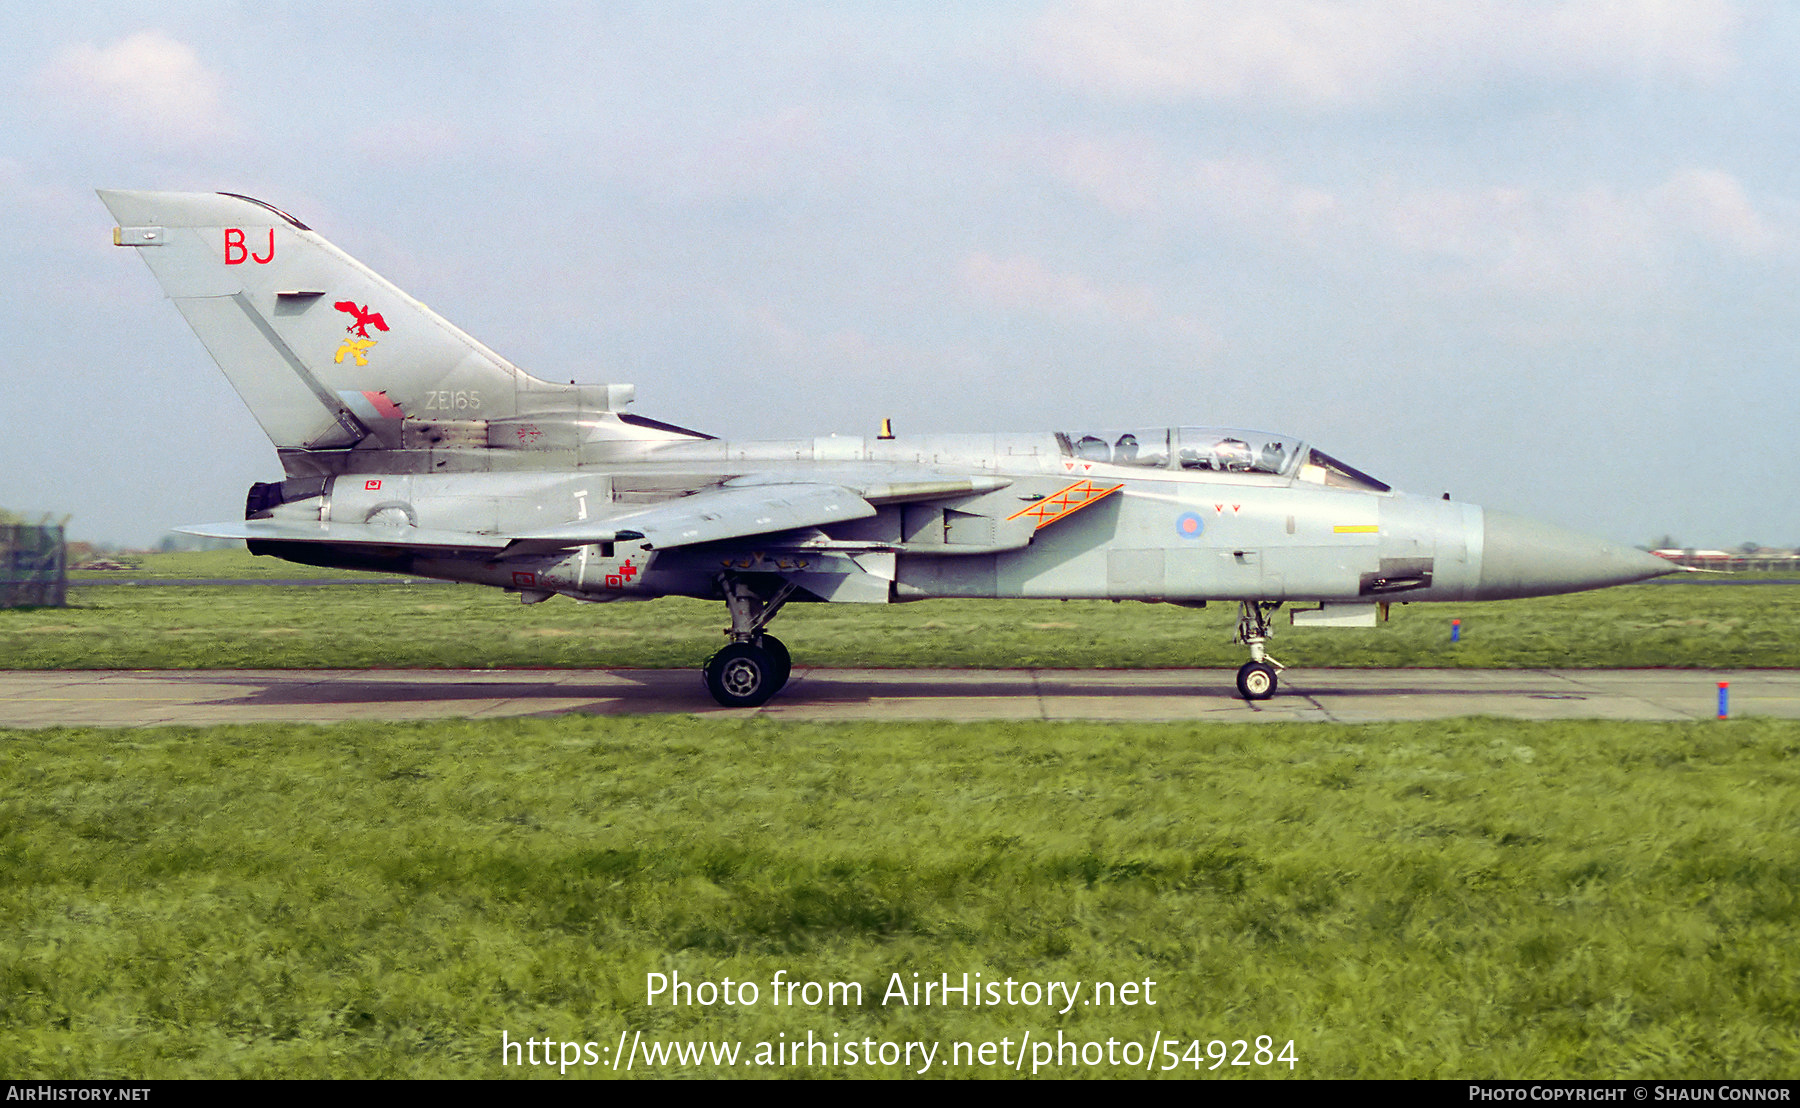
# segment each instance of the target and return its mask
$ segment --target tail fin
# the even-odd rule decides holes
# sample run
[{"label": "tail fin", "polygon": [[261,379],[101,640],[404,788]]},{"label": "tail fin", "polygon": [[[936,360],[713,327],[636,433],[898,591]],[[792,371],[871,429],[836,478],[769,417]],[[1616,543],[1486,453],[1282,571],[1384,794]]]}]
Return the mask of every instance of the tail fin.
[{"label": "tail fin", "polygon": [[557,385],[534,378],[461,331],[278,208],[238,195],[100,190],[99,195],[119,224],[114,243],[137,249],[272,440],[280,450],[342,449],[370,440],[397,445],[406,419],[486,421],[536,413],[597,413],[622,407],[632,399],[630,385]]}]

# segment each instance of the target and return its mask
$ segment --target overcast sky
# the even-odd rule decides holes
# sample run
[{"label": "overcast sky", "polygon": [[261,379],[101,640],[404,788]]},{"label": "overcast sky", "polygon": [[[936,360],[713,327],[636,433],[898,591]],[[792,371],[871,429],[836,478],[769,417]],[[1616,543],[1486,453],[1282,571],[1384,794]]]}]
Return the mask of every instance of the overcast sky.
[{"label": "overcast sky", "polygon": [[238,518],[248,484],[281,476],[272,448],[138,258],[115,248],[95,187],[236,191],[279,205],[519,365],[548,378],[637,384],[637,413],[734,438],[873,432],[884,415],[903,433],[1218,423],[1286,432],[1404,489],[1512,510],[1635,544],[1671,534],[1690,545],[1799,544],[1800,6],[1723,0],[1389,0],[1382,2],[1091,0],[997,3],[262,3],[100,3],[9,8],[0,18],[0,193],[6,217],[0,309],[0,508],[73,515],[73,537],[149,545],[175,524]]}]

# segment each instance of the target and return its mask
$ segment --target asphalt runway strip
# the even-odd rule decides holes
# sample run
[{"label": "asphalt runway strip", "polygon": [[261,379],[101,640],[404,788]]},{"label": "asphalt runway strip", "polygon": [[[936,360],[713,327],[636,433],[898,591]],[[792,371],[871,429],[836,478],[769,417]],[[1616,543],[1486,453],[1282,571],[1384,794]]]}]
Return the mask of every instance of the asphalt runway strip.
[{"label": "asphalt runway strip", "polygon": [[797,668],[785,690],[760,709],[721,709],[705,692],[698,672],[687,670],[330,670],[0,671],[0,727],[203,725],[241,723],[641,714],[748,714],[807,721],[928,720],[1250,721],[1378,722],[1480,715],[1520,719],[1696,720],[1717,717],[1720,682],[1728,682],[1730,714],[1800,719],[1800,672],[1789,670],[1294,670],[1284,674],[1277,697],[1251,705],[1236,697],[1228,670],[1002,670]]}]

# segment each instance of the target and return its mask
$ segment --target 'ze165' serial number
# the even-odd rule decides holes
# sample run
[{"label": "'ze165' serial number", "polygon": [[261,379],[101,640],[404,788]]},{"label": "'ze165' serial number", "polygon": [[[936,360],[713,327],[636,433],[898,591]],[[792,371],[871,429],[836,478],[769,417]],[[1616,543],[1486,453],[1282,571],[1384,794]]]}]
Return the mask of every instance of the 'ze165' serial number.
[{"label": "'ze165' serial number", "polygon": [[478,410],[482,405],[481,391],[472,390],[441,390],[426,392],[424,408],[428,410],[453,411]]}]

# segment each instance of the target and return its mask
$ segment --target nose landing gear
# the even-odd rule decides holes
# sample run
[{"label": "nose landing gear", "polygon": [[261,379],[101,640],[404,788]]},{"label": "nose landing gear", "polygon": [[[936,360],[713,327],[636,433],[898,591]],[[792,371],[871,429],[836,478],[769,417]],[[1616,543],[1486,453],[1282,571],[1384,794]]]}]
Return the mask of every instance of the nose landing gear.
[{"label": "nose landing gear", "polygon": [[1252,660],[1240,668],[1237,675],[1237,689],[1246,702],[1271,699],[1278,688],[1278,672],[1285,667],[1266,653],[1265,645],[1272,633],[1269,617],[1283,602],[1241,601],[1236,641],[1249,646]]}]

